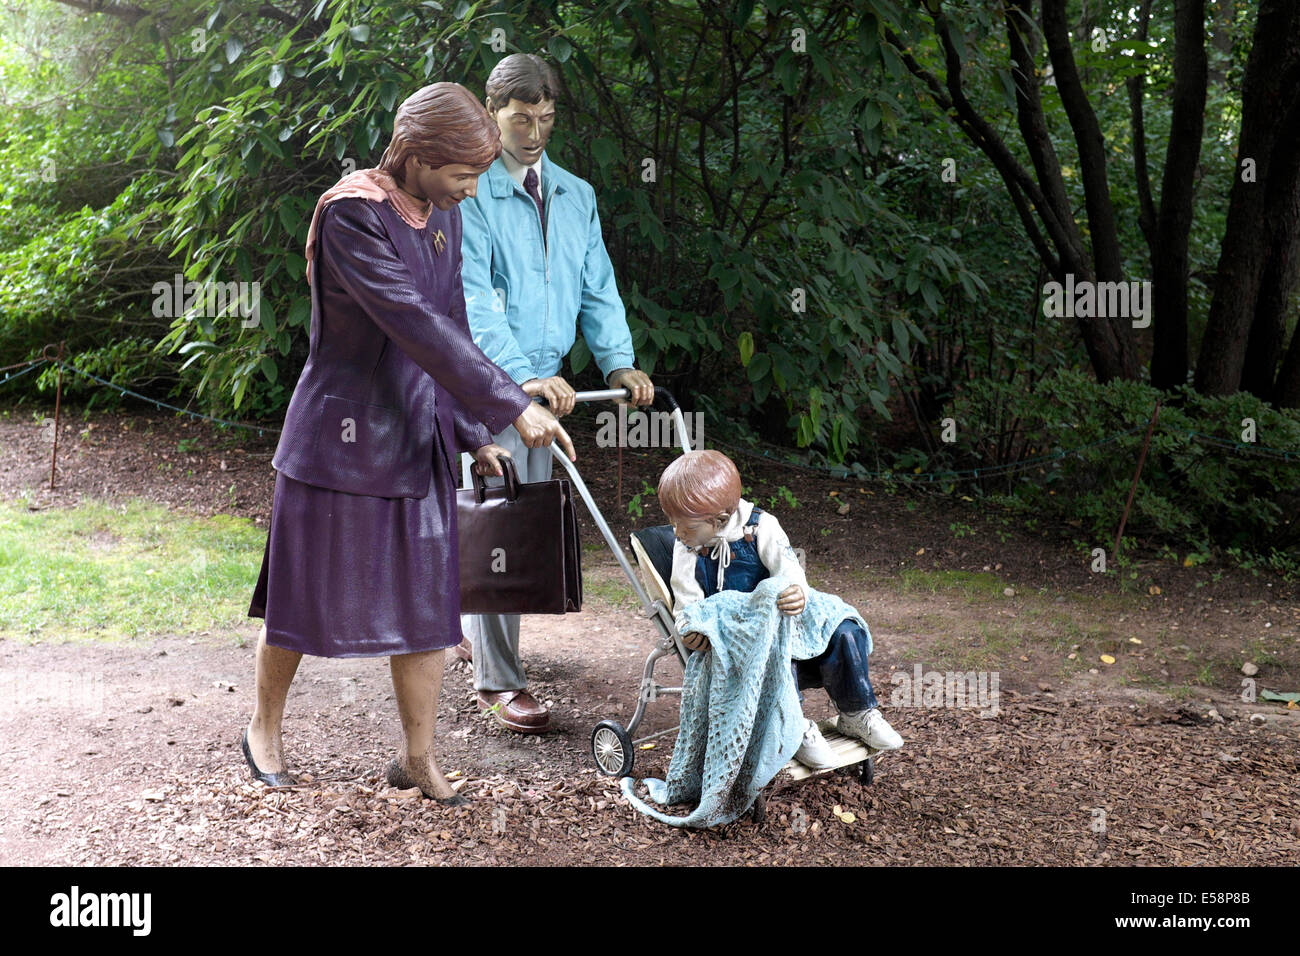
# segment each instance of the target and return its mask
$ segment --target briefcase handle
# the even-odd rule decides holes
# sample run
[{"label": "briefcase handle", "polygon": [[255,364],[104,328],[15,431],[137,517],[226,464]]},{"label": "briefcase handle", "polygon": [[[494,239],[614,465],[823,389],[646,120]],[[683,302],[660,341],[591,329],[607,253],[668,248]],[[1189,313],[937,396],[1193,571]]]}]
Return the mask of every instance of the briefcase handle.
[{"label": "briefcase handle", "polygon": [[[506,494],[506,499],[511,502],[517,499],[519,491],[519,481],[515,465],[512,458],[507,455],[501,455],[498,460],[501,464],[504,475]],[[477,503],[484,504],[487,489],[485,477],[473,471]]]}]

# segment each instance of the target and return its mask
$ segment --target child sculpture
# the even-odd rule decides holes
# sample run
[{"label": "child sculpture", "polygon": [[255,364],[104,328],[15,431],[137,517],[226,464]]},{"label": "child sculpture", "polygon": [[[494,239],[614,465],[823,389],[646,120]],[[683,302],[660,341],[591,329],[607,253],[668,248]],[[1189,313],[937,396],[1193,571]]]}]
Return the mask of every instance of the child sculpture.
[{"label": "child sculpture", "polygon": [[[664,471],[657,490],[659,503],[675,530],[672,581],[677,625],[689,650],[708,651],[708,640],[701,634],[685,631],[684,608],[726,589],[753,592],[760,582],[771,576],[791,582],[776,597],[777,608],[787,617],[802,614],[809,596],[805,573],[776,517],[741,497],[741,478],[732,460],[715,449],[685,453]],[[830,637],[823,653],[809,659],[790,661],[801,702],[803,689],[823,687],[839,711],[838,731],[879,750],[898,749],[904,742],[881,714],[868,677],[869,633],[855,621],[845,617]],[[835,757],[815,722],[806,719],[803,740],[794,758],[814,770],[834,766]]]}]

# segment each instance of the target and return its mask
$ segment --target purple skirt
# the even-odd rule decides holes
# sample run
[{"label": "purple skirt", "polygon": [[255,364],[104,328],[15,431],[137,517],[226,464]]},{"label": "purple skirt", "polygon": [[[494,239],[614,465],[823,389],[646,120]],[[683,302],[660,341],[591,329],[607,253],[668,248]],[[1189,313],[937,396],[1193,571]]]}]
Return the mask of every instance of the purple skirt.
[{"label": "purple skirt", "polygon": [[455,646],[461,639],[454,489],[439,466],[426,498],[380,498],[338,492],[299,482],[277,471],[270,526],[260,574],[250,605],[249,616],[265,618],[268,644],[311,655],[327,657],[360,657],[410,654]]}]

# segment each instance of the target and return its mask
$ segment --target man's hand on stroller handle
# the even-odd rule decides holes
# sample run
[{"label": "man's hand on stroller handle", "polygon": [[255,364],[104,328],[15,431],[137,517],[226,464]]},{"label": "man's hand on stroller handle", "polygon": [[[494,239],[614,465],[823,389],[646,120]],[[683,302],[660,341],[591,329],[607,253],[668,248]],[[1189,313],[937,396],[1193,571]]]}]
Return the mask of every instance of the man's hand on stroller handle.
[{"label": "man's hand on stroller handle", "polygon": [[550,411],[535,403],[531,403],[515,421],[514,425],[528,448],[540,448],[549,445],[553,440],[558,442],[571,461],[576,461],[576,454],[570,437]]},{"label": "man's hand on stroller handle", "polygon": [[[648,375],[642,371],[632,368],[625,368],[612,371],[607,382],[609,386],[615,388],[629,388],[632,405],[652,405],[655,399],[654,386]],[[616,404],[629,404],[624,400],[616,399]]]}]

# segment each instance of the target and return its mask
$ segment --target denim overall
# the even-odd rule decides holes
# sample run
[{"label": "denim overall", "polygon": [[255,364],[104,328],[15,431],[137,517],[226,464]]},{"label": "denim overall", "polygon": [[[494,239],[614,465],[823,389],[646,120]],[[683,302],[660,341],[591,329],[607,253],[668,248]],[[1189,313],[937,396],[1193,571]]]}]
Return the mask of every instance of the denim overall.
[{"label": "denim overall", "polygon": [[[852,713],[873,709],[878,705],[868,677],[867,634],[856,622],[846,619],[835,629],[823,654],[811,660],[790,662],[801,702],[803,689],[824,688],[839,711]],[[744,537],[730,544],[731,558],[724,572],[723,589],[751,592],[771,574],[759,558],[754,536],[762,510],[755,504],[748,522],[743,527]],[[717,593],[718,560],[706,554],[697,556],[695,576],[706,597]]]}]

